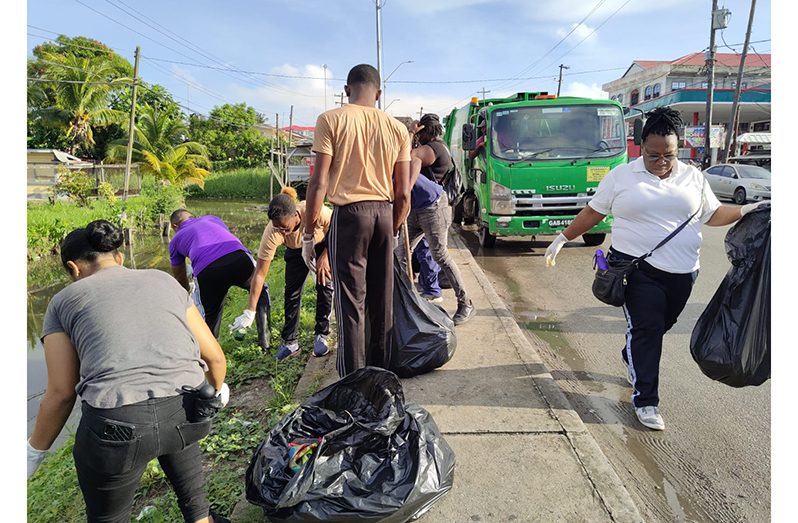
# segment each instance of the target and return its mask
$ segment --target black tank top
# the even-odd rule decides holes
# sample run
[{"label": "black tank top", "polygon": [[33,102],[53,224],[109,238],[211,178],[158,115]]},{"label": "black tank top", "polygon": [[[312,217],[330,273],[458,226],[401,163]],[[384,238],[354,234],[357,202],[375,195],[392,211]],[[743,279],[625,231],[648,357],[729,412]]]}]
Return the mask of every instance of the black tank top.
[{"label": "black tank top", "polygon": [[432,165],[422,168],[421,173],[435,182],[440,183],[443,178],[451,169],[453,165],[453,161],[445,144],[440,140],[436,139],[427,143],[433,150],[437,158]]}]

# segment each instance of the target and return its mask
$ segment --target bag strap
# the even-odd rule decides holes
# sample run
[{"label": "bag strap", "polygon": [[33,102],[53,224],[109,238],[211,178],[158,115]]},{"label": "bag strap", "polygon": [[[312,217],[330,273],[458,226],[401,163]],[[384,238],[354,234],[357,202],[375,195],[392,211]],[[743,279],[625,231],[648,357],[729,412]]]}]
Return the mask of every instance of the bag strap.
[{"label": "bag strap", "polygon": [[676,229],[673,231],[663,240],[646,254],[636,259],[635,262],[639,262],[643,260],[652,255],[654,251],[666,244],[669,241],[684,228],[688,225],[703,207],[704,195],[705,187],[702,182],[701,201],[697,210],[685,221]]}]

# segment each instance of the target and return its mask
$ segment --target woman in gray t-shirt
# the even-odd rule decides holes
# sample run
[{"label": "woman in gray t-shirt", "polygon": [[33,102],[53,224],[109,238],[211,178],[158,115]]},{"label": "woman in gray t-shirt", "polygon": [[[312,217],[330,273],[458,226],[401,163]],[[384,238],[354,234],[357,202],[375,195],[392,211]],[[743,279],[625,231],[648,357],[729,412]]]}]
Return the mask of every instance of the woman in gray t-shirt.
[{"label": "woman in gray t-shirt", "polygon": [[186,522],[225,521],[210,514],[198,443],[210,430],[210,419],[196,419],[196,395],[181,394],[182,386],[201,387],[206,379],[218,398],[217,406],[227,403],[226,360],[221,348],[185,290],[169,275],[159,270],[133,270],[122,267],[122,232],[104,219],[70,233],[61,244],[61,259],[73,282],[57,294],[48,305],[42,334],[49,381],[28,446],[28,477],[34,473],[49,448],[62,429],[79,394],[83,404],[73,452],[78,479],[86,504],[88,521],[129,521],[135,490],[148,462],[156,457],[174,488]]}]

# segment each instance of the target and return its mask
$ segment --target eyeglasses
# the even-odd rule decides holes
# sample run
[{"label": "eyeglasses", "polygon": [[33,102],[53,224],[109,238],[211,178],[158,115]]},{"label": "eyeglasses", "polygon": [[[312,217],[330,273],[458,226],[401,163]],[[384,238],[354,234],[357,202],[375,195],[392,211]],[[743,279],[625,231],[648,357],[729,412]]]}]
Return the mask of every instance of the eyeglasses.
[{"label": "eyeglasses", "polygon": [[648,161],[654,163],[658,162],[661,160],[671,163],[677,159],[677,154],[662,155],[656,154],[644,154],[644,158]]}]

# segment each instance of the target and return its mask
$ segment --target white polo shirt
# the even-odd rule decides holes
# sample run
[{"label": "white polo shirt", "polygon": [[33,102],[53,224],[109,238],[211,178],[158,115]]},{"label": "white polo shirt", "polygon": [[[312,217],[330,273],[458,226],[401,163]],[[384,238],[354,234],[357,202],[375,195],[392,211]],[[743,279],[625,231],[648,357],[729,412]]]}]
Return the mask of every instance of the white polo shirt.
[{"label": "white polo shirt", "polygon": [[700,207],[700,211],[691,222],[667,243],[645,260],[658,269],[672,273],[691,273],[699,268],[699,255],[702,238],[701,224],[706,223],[721,205],[713,193],[701,171],[680,161],[676,162],[669,177],[661,179],[646,170],[642,156],[631,162],[614,168],[601,181],[594,196],[588,205],[600,214],[612,214],[614,218],[612,229],[612,247],[616,250],[632,256],[641,256],[655,247]]}]

